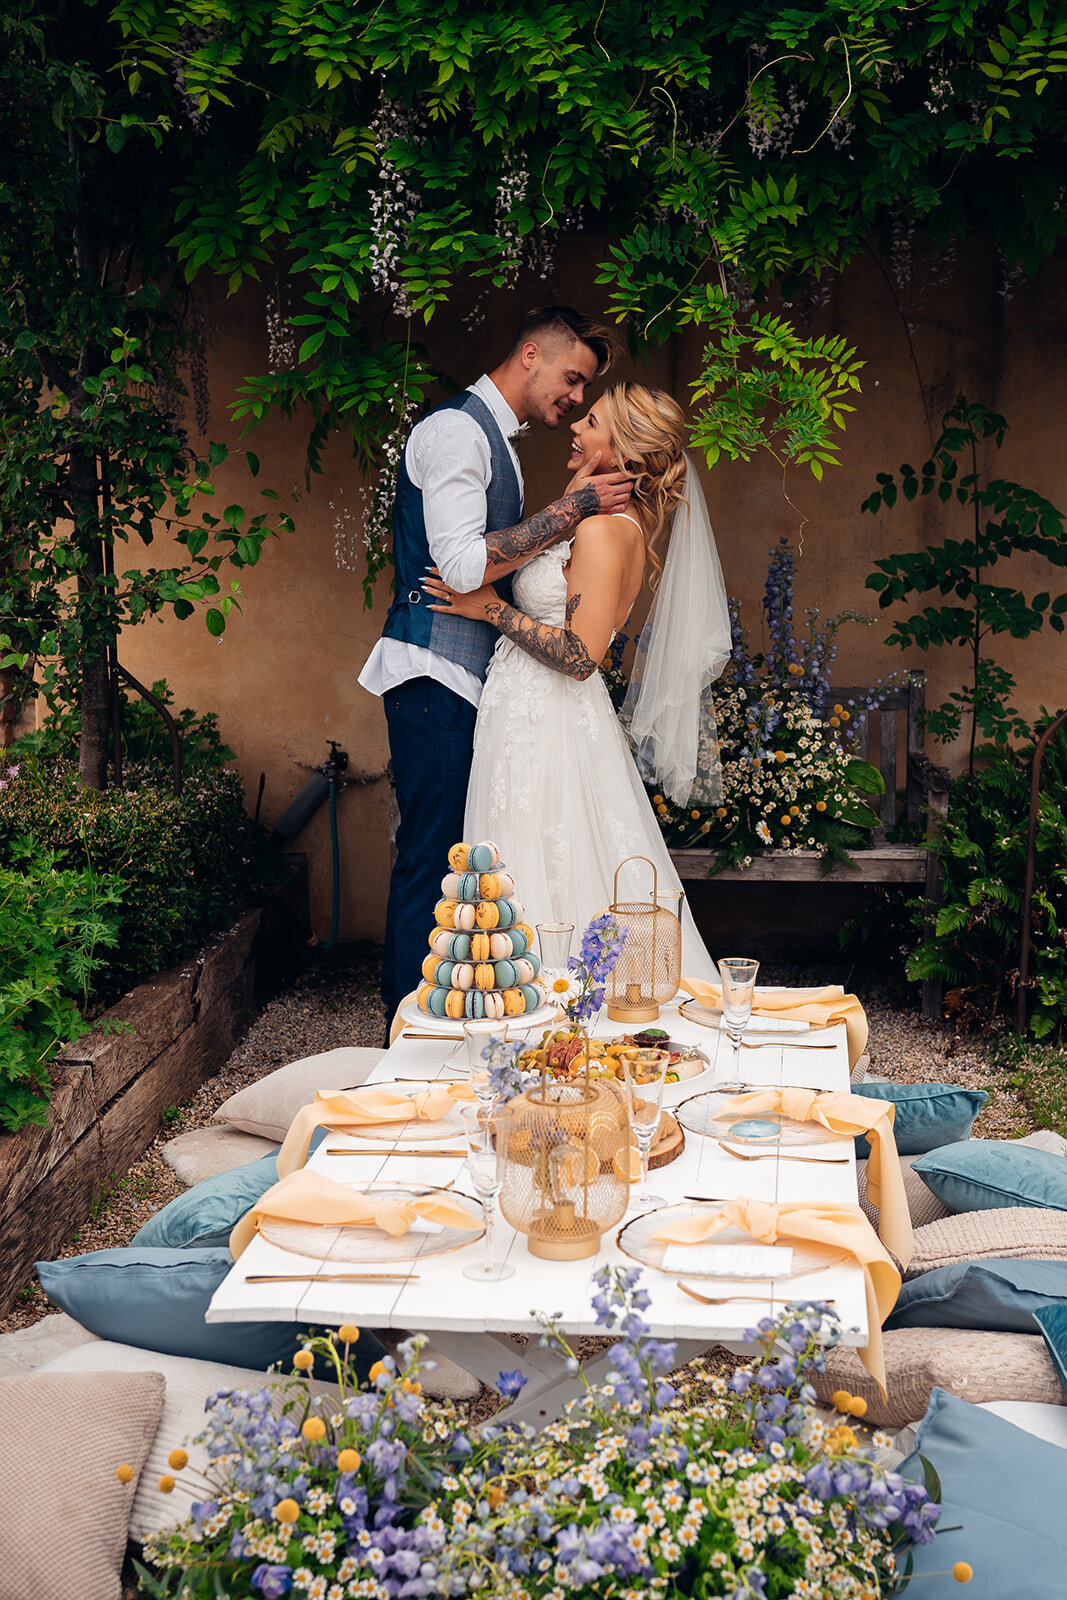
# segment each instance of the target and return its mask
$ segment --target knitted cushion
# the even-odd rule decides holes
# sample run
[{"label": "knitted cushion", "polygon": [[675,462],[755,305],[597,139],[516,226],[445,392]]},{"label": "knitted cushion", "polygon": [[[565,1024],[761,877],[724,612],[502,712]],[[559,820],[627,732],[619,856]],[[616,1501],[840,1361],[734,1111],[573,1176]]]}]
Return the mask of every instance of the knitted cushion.
[{"label": "knitted cushion", "polygon": [[297,1112],[314,1101],[319,1090],[351,1089],[362,1085],[382,1058],[383,1052],[373,1048],[349,1046],[337,1048],[290,1063],[248,1085],[225,1101],[214,1114],[213,1120],[258,1136],[281,1142]]},{"label": "knitted cushion", "polygon": [[905,1276],[910,1278],[959,1262],[989,1258],[1044,1259],[1067,1259],[1067,1212],[1025,1207],[1010,1207],[947,1215],[917,1227],[914,1236],[914,1254]]}]

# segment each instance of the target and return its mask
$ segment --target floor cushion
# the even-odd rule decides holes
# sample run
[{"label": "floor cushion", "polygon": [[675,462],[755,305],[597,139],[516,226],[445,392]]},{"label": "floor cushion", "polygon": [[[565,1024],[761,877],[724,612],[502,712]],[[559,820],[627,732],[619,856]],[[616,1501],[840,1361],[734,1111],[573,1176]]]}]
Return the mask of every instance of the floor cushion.
[{"label": "floor cushion", "polygon": [[1067,1161],[1059,1156],[1012,1141],[967,1140],[946,1145],[918,1157],[913,1169],[953,1213],[1015,1206],[1067,1210]]},{"label": "floor cushion", "polygon": [[884,1325],[886,1329],[906,1327],[941,1327],[1027,1333],[1038,1331],[1034,1313],[1057,1302],[1067,1310],[1067,1260],[988,1260],[976,1262],[958,1262],[904,1282],[895,1306]]},{"label": "floor cushion", "polygon": [[1021,1400],[1060,1405],[1067,1402],[1054,1365],[1040,1335],[923,1327],[891,1330],[882,1334],[888,1396],[883,1402],[876,1384],[852,1348],[840,1345],[826,1353],[825,1371],[810,1378],[819,1398],[828,1403],[836,1389],[845,1389],[867,1400],[866,1421],[875,1426],[897,1429],[924,1416],[932,1389],[938,1385],[977,1403],[988,1400]]},{"label": "floor cushion", "polygon": [[[166,1385],[162,1419],[133,1499],[128,1535],[142,1544],[149,1535],[188,1516],[193,1501],[204,1499],[204,1483],[196,1475],[203,1472],[209,1460],[206,1447],[193,1442],[205,1425],[205,1402],[222,1389],[261,1389],[268,1381],[263,1373],[245,1368],[155,1353],[104,1340],[96,1341],[52,1358],[41,1371],[86,1373],[104,1371],[131,1373],[147,1371],[160,1374]],[[179,1445],[188,1452],[188,1466],[175,1474],[168,1466],[167,1456]],[[159,1488],[159,1477],[168,1472],[177,1478],[173,1492],[165,1495]],[[313,1392],[340,1397],[336,1386],[312,1381]],[[293,1393],[279,1386],[275,1392],[275,1409],[279,1409]]]},{"label": "floor cushion", "polygon": [[188,1187],[224,1171],[256,1161],[276,1148],[279,1141],[264,1139],[223,1124],[191,1129],[163,1144],[161,1153],[165,1162]]},{"label": "floor cushion", "polygon": [[97,1337],[64,1313],[57,1312],[43,1317],[34,1323],[0,1336],[0,1376],[15,1376],[35,1370],[54,1357],[88,1342],[95,1342]]},{"label": "floor cushion", "polygon": [[[943,1528],[932,1544],[917,1546],[910,1552],[913,1563],[910,1591],[929,1600],[965,1593],[967,1600],[1007,1600],[1010,1596],[1032,1600],[1063,1600],[1067,1562],[1067,1522],[1062,1511],[1067,1498],[1067,1454],[989,1411],[936,1387],[916,1438],[916,1453],[901,1464],[901,1475],[922,1482],[921,1455],[929,1459],[940,1478]],[[974,1574],[962,1592],[950,1574],[955,1563],[963,1561]]]},{"label": "floor cushion", "polygon": [[204,1180],[169,1202],[138,1231],[132,1242],[134,1248],[193,1248],[226,1250],[233,1228],[263,1194],[278,1181],[276,1147],[270,1153],[251,1163],[224,1171]]},{"label": "floor cushion", "polygon": [[297,1111],[314,1101],[319,1089],[350,1089],[363,1084],[382,1058],[383,1050],[364,1047],[341,1047],[293,1062],[250,1084],[221,1104],[214,1114],[214,1120],[249,1133],[282,1142]]},{"label": "floor cushion", "polygon": [[1024,1146],[1042,1150],[1063,1157],[1067,1156],[1067,1139],[1053,1130],[1043,1129],[1034,1132],[1014,1142]]},{"label": "floor cushion", "polygon": [[[938,1219],[949,1215],[948,1209],[913,1170],[912,1164],[917,1157],[900,1157],[900,1164],[904,1190],[913,1228],[918,1229]],[[857,1182],[859,1203],[877,1230],[879,1216],[879,1208],[871,1204],[867,1196],[867,1161],[857,1161]]]},{"label": "floor cushion", "polygon": [[[921,1154],[950,1143],[969,1139],[973,1120],[989,1099],[987,1092],[971,1090],[944,1083],[891,1083],[873,1082],[868,1079],[853,1086],[852,1092],[859,1096],[893,1103],[895,1107],[894,1136],[899,1155]],[[866,1158],[869,1154],[869,1143],[864,1136],[856,1138],[857,1155]]]},{"label": "floor cushion", "polygon": [[1035,1319],[1066,1392],[1067,1390],[1067,1304],[1061,1303],[1050,1305],[1035,1310]]},{"label": "floor cushion", "polygon": [[[6,1509],[0,1541],[0,1600],[120,1600],[120,1574],[137,1484],[160,1424],[164,1402],[164,1379],[156,1372],[33,1373],[0,1379],[0,1501]],[[123,1485],[115,1472],[124,1461],[133,1469],[133,1481]]]},{"label": "floor cushion", "polygon": [[1008,1257],[1021,1260],[1067,1259],[1067,1212],[1015,1206],[948,1215],[916,1228],[913,1239],[914,1253],[905,1275],[909,1279],[961,1261]]}]

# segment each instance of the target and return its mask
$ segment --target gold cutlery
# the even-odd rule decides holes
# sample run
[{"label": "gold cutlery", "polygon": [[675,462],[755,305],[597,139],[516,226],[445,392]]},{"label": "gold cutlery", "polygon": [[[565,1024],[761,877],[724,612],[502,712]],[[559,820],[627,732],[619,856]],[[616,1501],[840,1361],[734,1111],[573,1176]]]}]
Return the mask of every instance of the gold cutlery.
[{"label": "gold cutlery", "polygon": [[759,1040],[751,1039],[741,1039],[741,1047],[747,1049],[754,1049],[771,1048],[779,1046],[787,1046],[791,1048],[824,1050],[837,1048],[835,1043],[827,1041],[823,1042],[794,1040],[787,1034]]},{"label": "gold cutlery", "polygon": [[399,1076],[391,1081],[406,1083],[421,1083],[428,1086],[439,1083],[460,1084],[466,1081],[464,1078],[455,1076],[442,1078],[442,1077],[433,1078],[424,1076]]},{"label": "gold cutlery", "polygon": [[849,1156],[835,1157],[820,1157],[788,1154],[778,1149],[771,1151],[741,1153],[720,1140],[716,1140],[720,1147],[726,1153],[741,1161],[755,1161],[767,1159],[801,1161],[822,1165],[837,1164],[846,1164],[849,1160]]},{"label": "gold cutlery", "polygon": [[452,1034],[425,1032],[406,1031],[401,1034],[401,1039],[431,1040],[442,1043],[452,1042],[453,1038]]},{"label": "gold cutlery", "polygon": [[[398,1156],[457,1159],[466,1157],[467,1153],[466,1149],[453,1148],[441,1149],[435,1148],[429,1149],[413,1148],[397,1149],[383,1145],[382,1147],[358,1148],[354,1149],[344,1148],[329,1148],[326,1153],[331,1156],[379,1156],[383,1157]],[[345,1130],[330,1130],[338,1133]]]},{"label": "gold cutlery", "polygon": [[419,1274],[403,1273],[333,1273],[329,1274],[295,1273],[284,1275],[250,1275],[245,1281],[250,1284],[267,1284],[297,1282],[336,1283],[404,1283],[416,1280]]},{"label": "gold cutlery", "polygon": [[[742,1301],[757,1302],[763,1304],[788,1304],[789,1300],[799,1298],[796,1296],[789,1297],[764,1295],[758,1293],[742,1294],[719,1297],[708,1297],[699,1293],[683,1283],[678,1283],[682,1291],[701,1303],[710,1306],[717,1306]],[[832,1306],[836,1302],[831,1299],[821,1303]]]}]

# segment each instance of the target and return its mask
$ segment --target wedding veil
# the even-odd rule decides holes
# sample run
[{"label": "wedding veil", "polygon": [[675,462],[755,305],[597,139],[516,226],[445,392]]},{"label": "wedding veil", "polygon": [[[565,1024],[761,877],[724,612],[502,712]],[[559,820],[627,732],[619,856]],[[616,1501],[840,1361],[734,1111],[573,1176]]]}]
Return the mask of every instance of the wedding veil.
[{"label": "wedding veil", "polygon": [[724,581],[704,493],[693,460],[687,452],[684,496],[676,508],[660,584],[637,645],[632,675],[620,715],[644,776],[679,806],[718,804],[723,794],[711,685],[722,672],[731,651],[731,625]]}]

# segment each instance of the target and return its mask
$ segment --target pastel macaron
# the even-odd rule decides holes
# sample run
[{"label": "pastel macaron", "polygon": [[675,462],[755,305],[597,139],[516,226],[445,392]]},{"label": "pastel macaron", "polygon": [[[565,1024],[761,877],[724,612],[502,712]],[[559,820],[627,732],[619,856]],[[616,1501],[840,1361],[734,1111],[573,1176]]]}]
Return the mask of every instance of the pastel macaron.
[{"label": "pastel macaron", "polygon": [[[504,990],[515,986],[518,981],[517,964],[509,959],[502,959],[493,963],[494,979],[493,987]],[[530,974],[532,978],[532,968]]]},{"label": "pastel macaron", "polygon": [[[467,848],[465,866],[475,872],[489,872],[500,862],[500,852],[498,846],[491,841],[482,841]],[[454,864],[452,860],[452,852],[449,853],[450,864]]]},{"label": "pastel macaron", "polygon": [[468,857],[470,847],[464,843],[457,843],[450,848],[448,854],[449,864],[453,871],[458,873],[467,870],[469,864]]}]

